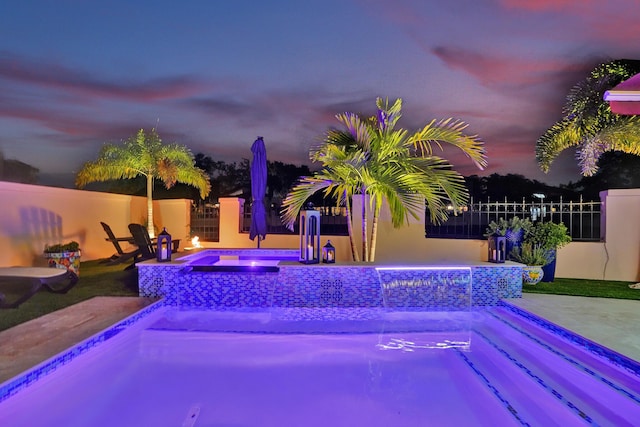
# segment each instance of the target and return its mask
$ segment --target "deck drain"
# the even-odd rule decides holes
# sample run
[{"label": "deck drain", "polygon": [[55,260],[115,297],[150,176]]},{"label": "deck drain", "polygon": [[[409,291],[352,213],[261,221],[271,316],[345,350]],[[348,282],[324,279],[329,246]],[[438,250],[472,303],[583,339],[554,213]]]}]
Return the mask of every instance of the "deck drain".
[{"label": "deck drain", "polygon": [[189,410],[187,416],[184,420],[182,424],[182,427],[194,427],[200,413],[200,406],[198,405],[194,405],[189,408]]}]

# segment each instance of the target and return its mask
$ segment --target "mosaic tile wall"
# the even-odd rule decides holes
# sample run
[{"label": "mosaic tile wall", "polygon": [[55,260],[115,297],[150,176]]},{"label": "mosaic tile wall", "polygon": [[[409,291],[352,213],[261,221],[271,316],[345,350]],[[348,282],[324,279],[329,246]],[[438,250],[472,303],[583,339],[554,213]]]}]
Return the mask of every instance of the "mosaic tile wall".
[{"label": "mosaic tile wall", "polygon": [[[139,287],[141,297],[166,297],[166,303],[173,306],[215,309],[277,307],[420,307],[424,308],[457,309],[468,305],[469,298],[473,307],[495,305],[503,298],[521,297],[522,281],[521,267],[515,266],[476,266],[461,270],[378,270],[372,266],[281,265],[279,273],[223,272],[191,272],[182,265],[164,264],[139,265]],[[388,287],[381,286],[381,279]]]}]

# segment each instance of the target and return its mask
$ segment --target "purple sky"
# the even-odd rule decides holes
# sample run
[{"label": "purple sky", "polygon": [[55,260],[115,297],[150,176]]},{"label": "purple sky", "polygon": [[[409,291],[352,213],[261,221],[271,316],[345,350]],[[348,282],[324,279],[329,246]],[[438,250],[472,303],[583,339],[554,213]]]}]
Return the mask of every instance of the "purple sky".
[{"label": "purple sky", "polygon": [[636,0],[455,0],[446,2],[418,0],[298,0],[170,1],[8,0],[0,3],[0,148],[6,157],[20,160],[39,168],[43,174],[76,173],[83,163],[96,157],[103,142],[117,142],[134,134],[137,129],[157,127],[164,141],[181,143],[216,160],[233,161],[251,157],[250,147],[257,135],[264,136],[269,160],[308,165],[308,150],[330,126],[336,125],[334,114],[346,111],[373,114],[376,96],[404,99],[402,126],[412,131],[434,119],[453,117],[464,120],[485,141],[490,166],[482,173],[463,157],[447,155],[462,174],[518,173],[553,184],[580,179],[572,151],[562,155],[547,175],[539,171],[534,158],[535,140],[560,117],[567,91],[599,62],[622,58],[640,59],[640,7]]}]

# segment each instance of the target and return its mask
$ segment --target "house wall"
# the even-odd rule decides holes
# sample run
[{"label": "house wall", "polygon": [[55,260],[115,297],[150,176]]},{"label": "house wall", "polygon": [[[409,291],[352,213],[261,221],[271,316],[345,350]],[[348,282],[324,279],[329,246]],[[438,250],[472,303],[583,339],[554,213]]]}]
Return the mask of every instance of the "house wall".
[{"label": "house wall", "polygon": [[[107,241],[99,221],[108,223],[117,235],[129,235],[127,225],[132,222],[146,223],[146,198],[141,197],[4,182],[0,182],[0,249],[0,266],[23,265],[45,265],[41,255],[44,245],[75,240],[80,243],[83,253],[83,261],[107,257],[114,253],[113,245]],[[625,189],[601,192],[603,242],[573,242],[558,251],[556,277],[640,281],[640,189]],[[424,217],[410,218],[409,225],[394,230],[387,210],[383,209],[379,225],[376,261],[387,263],[449,263],[486,261],[487,242],[483,240],[451,239],[425,239]],[[247,233],[240,233],[240,219],[244,201],[237,198],[222,198],[220,202],[220,242],[203,242],[204,247],[219,248],[257,247],[257,241],[250,241]],[[190,246],[190,201],[181,199],[154,201],[154,223],[159,231],[165,226],[175,239],[181,239],[181,249]],[[335,248],[338,262],[352,261],[348,236],[321,236],[321,246],[330,239]],[[269,235],[260,245],[265,248],[298,248],[298,235]],[[360,215],[354,214],[354,230],[360,230]],[[360,212],[360,199],[355,197],[353,211]],[[358,231],[355,244],[360,248]]]}]

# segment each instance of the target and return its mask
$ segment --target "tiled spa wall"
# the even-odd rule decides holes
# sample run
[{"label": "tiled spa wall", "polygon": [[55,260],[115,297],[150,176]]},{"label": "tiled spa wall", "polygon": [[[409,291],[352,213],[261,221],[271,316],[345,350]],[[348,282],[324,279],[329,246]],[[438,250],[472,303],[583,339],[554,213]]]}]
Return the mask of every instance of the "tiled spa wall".
[{"label": "tiled spa wall", "polygon": [[301,265],[289,264],[281,265],[279,272],[254,273],[250,272],[193,272],[182,264],[139,264],[139,285],[140,295],[146,297],[165,297],[167,305],[211,309],[278,307],[399,307],[420,306],[430,308],[456,309],[468,305],[476,307],[497,305],[502,298],[517,298],[522,296],[522,268],[517,265],[489,265],[445,268],[383,269],[379,266]]}]

